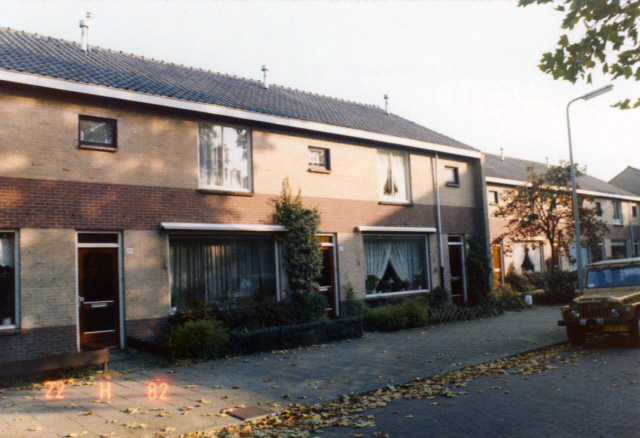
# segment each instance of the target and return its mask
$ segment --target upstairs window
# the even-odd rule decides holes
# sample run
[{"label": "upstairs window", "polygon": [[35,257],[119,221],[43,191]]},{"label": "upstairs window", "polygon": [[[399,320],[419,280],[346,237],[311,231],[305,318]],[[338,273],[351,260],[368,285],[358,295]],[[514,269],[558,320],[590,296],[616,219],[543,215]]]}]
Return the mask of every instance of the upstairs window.
[{"label": "upstairs window", "polygon": [[638,216],[637,205],[633,205],[632,208],[632,217],[636,217]]},{"label": "upstairs window", "polygon": [[408,155],[405,153],[382,150],[378,150],[379,168],[379,180],[380,200],[385,201],[406,203],[410,202]]},{"label": "upstairs window", "polygon": [[313,171],[328,172],[330,171],[330,164],[329,149],[326,149],[314,147],[309,147],[309,170]]},{"label": "upstairs window", "polygon": [[459,172],[457,167],[449,166],[445,166],[445,178],[446,186],[454,187],[458,187],[460,185],[459,178]]},{"label": "upstairs window", "polygon": [[489,200],[490,204],[497,205],[499,204],[499,196],[498,191],[489,191]]},{"label": "upstairs window", "polygon": [[618,201],[613,201],[613,221],[614,225],[622,225],[622,214],[621,203]]},{"label": "upstairs window", "polygon": [[601,202],[595,202],[595,211],[597,216],[602,216],[603,210],[602,212],[602,207]]},{"label": "upstairs window", "polygon": [[115,151],[117,148],[117,124],[116,120],[79,115],[79,144],[80,148],[97,149],[102,150]]},{"label": "upstairs window", "polygon": [[199,188],[250,192],[252,188],[251,177],[251,140],[250,131],[242,128],[216,125],[209,123],[199,123],[198,128],[199,152]]}]

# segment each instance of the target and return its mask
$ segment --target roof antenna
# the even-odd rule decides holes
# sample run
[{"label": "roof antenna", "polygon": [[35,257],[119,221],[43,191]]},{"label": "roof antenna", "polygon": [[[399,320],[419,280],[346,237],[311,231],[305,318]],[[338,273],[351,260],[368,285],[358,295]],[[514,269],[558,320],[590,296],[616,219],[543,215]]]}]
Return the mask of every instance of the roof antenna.
[{"label": "roof antenna", "polygon": [[504,160],[504,148],[501,147],[500,150],[500,157],[503,162]]},{"label": "roof antenna", "polygon": [[386,94],[384,95],[385,103],[385,113],[388,114],[389,114],[388,106],[389,102],[389,98],[388,94]]},{"label": "roof antenna", "polygon": [[268,89],[269,87],[267,79],[267,75],[268,69],[266,65],[262,65],[262,70],[264,75],[263,84],[263,88]]},{"label": "roof antenna", "polygon": [[93,15],[91,12],[87,12],[86,19],[80,20],[79,26],[82,30],[81,43],[81,49],[86,53],[89,49],[89,30]]}]

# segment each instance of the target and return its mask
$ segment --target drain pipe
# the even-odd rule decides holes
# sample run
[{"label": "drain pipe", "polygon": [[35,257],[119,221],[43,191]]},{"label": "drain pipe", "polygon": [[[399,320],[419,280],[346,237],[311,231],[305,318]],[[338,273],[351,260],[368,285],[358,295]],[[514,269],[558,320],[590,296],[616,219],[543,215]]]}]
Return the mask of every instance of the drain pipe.
[{"label": "drain pipe", "polygon": [[631,247],[631,251],[632,257],[636,257],[637,256],[635,252],[635,245],[633,229],[633,205],[630,203],[628,203],[630,212],[629,216],[630,218],[630,227]]},{"label": "drain pipe", "polygon": [[439,255],[439,270],[440,286],[445,290],[444,282],[443,245],[442,239],[441,220],[440,200],[439,193],[438,161],[438,155],[439,154],[435,153],[435,169],[434,173],[435,177],[436,210],[437,222],[438,243]]}]

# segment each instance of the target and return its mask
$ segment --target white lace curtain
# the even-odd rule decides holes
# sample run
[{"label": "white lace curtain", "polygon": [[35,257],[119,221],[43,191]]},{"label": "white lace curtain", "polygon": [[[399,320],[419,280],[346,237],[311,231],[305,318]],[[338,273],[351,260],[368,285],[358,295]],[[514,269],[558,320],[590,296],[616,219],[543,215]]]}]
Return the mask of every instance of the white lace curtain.
[{"label": "white lace curtain", "polygon": [[383,150],[379,150],[379,184],[382,198],[401,201],[407,201],[406,155],[400,152],[395,152]]},{"label": "white lace curtain", "polygon": [[276,295],[275,256],[274,238],[264,238],[240,237],[236,238],[178,237],[171,239],[170,247],[172,283],[172,294],[178,302],[171,305],[189,305],[195,302],[206,303],[228,297],[250,297],[259,292]]},{"label": "white lace curtain", "polygon": [[373,275],[380,279],[384,276],[386,270],[390,263],[395,272],[402,280],[412,282],[415,276],[423,272],[425,265],[425,254],[424,237],[420,236],[403,236],[391,237],[383,236],[379,237],[378,236],[364,237],[365,267],[366,275]]},{"label": "white lace curtain", "polygon": [[14,253],[15,241],[13,237],[0,237],[0,266],[9,267],[15,267],[15,257]]}]

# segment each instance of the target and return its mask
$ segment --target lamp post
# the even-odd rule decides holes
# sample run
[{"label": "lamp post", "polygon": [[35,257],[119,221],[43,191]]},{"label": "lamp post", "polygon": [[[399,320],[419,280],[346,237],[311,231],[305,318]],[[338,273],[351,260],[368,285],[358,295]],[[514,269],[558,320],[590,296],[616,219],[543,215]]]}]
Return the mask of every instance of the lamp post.
[{"label": "lamp post", "polygon": [[613,84],[605,86],[572,100],[568,103],[566,111],[569,147],[570,159],[570,169],[572,188],[572,206],[573,210],[575,231],[578,275],[578,287],[581,296],[583,293],[583,268],[582,251],[580,235],[579,216],[575,174],[572,148],[570,124],[569,112],[569,108],[572,103],[578,100],[588,100],[601,95],[609,91],[613,88]]}]

